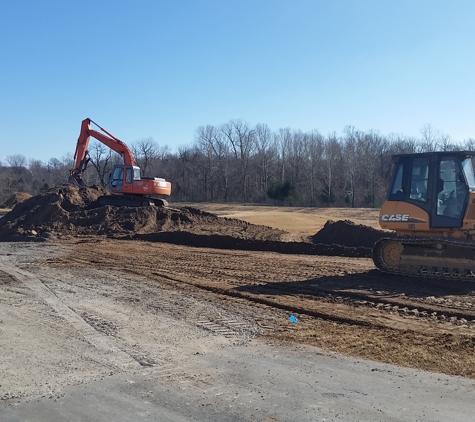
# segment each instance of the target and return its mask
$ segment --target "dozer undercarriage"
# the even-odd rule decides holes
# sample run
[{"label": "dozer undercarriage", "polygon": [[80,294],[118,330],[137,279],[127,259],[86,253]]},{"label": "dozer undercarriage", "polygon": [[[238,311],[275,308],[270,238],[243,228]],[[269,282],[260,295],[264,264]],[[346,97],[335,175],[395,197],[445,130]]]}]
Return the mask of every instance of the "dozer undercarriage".
[{"label": "dozer undercarriage", "polygon": [[475,242],[466,240],[441,238],[383,238],[374,245],[373,252],[373,260],[378,269],[386,273],[393,274],[426,277],[432,277],[458,279],[475,279]]}]

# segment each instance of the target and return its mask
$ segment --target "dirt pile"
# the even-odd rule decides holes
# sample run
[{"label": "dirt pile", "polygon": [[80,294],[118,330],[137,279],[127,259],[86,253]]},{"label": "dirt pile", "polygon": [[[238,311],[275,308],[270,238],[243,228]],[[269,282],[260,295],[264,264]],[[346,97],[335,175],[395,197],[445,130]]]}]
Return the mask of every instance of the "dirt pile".
[{"label": "dirt pile", "polygon": [[265,226],[252,224],[238,219],[226,218],[191,207],[164,208],[156,207],[124,207],[98,206],[97,199],[108,192],[99,187],[81,188],[71,185],[63,185],[51,189],[44,193],[30,198],[20,203],[0,220],[0,236],[9,241],[14,236],[28,236],[34,241],[53,236],[66,237],[99,235],[123,239],[140,239],[148,241],[172,243],[200,247],[262,251],[271,251],[288,254],[303,254],[360,257],[370,257],[370,249],[359,244],[338,246],[339,241],[347,240],[348,236],[336,236],[334,240],[317,244],[306,242],[288,242],[289,232]]},{"label": "dirt pile", "polygon": [[378,230],[368,226],[355,224],[352,221],[346,220],[335,221],[329,220],[320,231],[310,238],[314,244],[335,244],[350,247],[359,247],[372,248],[377,241],[384,237],[395,237],[395,233],[381,230]]},{"label": "dirt pile", "polygon": [[33,231],[37,233],[52,232],[58,235],[106,235],[114,237],[133,236],[161,232],[177,232],[184,231],[198,235],[223,235],[243,239],[268,240],[280,240],[286,232],[268,227],[255,225],[236,219],[219,218],[215,215],[191,207],[175,208],[143,207],[114,207],[108,206],[98,207],[96,201],[99,196],[106,195],[107,191],[99,187],[81,188],[71,185],[64,185],[50,189],[43,194],[32,197],[24,201],[0,220],[0,235],[29,234]]},{"label": "dirt pile", "polygon": [[13,194],[4,202],[4,203],[0,205],[0,208],[12,208],[14,207],[18,204],[23,202],[28,199],[32,197],[33,196],[25,192],[17,192]]}]

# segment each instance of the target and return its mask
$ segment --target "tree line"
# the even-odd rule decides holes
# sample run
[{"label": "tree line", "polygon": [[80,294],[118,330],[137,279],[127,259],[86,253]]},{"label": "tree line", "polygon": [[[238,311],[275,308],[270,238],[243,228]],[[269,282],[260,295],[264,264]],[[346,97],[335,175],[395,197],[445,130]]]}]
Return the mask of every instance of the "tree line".
[{"label": "tree line", "polygon": [[[273,132],[266,124],[251,125],[241,120],[232,120],[227,123],[217,126],[208,125],[197,128],[193,142],[188,146],[179,148],[173,153],[167,145],[159,145],[151,138],[140,140],[129,145],[143,176],[163,177],[172,183],[172,195],[169,201],[206,202],[232,202],[313,207],[333,206],[360,207],[379,207],[384,200],[392,169],[391,155],[434,151],[475,150],[475,140],[470,139],[460,143],[453,142],[449,136],[427,125],[423,127],[419,138],[396,135],[384,136],[374,131],[360,131],[351,126],[346,126],[340,135],[333,133],[325,136],[317,131],[305,132],[284,127]],[[34,159],[29,161],[21,154],[6,157],[5,162],[0,162],[0,204],[15,192],[26,192],[35,195],[53,187],[67,182],[70,169],[75,165],[71,155],[60,159],[52,158],[46,163]],[[91,140],[89,151],[91,162],[83,178],[87,184],[107,186],[109,173],[115,164],[121,163],[121,157],[103,144]]]}]

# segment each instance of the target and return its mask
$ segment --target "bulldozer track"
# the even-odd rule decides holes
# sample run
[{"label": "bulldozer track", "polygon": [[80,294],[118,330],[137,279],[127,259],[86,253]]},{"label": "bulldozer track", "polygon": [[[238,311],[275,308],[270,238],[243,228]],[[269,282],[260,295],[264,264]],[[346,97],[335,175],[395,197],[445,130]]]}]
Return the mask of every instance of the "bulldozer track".
[{"label": "bulldozer track", "polygon": [[396,301],[379,301],[374,299],[374,297],[357,294],[344,295],[336,293],[329,293],[322,292],[320,296],[332,302],[347,303],[356,307],[365,307],[375,309],[382,312],[395,313],[405,317],[419,318],[451,323],[455,325],[462,325],[467,324],[468,327],[475,328],[475,315],[471,313],[466,313],[455,311],[436,311],[432,308],[423,306],[411,307],[405,306]]},{"label": "bulldozer track", "polygon": [[[473,267],[473,263],[469,262],[460,264],[459,266],[451,265],[448,262],[443,265],[415,265],[411,266],[405,265],[403,271],[395,265],[390,265],[391,255],[387,260],[383,255],[384,247],[392,243],[396,245],[400,241],[400,245],[404,244],[409,245],[432,245],[436,244],[443,245],[450,247],[456,247],[471,253],[475,260],[475,255],[474,251],[475,247],[474,242],[455,239],[435,238],[431,239],[387,238],[377,242],[373,251],[373,260],[376,266],[382,271],[389,274],[410,276],[429,279],[434,278],[457,280],[475,281],[475,272],[469,267]],[[401,247],[400,251],[395,251],[394,254],[393,264],[397,263],[403,248]]]}]

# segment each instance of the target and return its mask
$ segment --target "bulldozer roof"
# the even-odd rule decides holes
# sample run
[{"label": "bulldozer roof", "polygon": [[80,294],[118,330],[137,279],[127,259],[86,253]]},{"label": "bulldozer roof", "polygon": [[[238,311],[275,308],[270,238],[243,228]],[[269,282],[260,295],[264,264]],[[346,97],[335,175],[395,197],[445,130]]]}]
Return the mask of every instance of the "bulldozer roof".
[{"label": "bulldozer roof", "polygon": [[471,157],[475,157],[475,151],[432,151],[434,152],[415,153],[397,154],[392,156],[393,161],[397,161],[400,157],[422,157],[443,156],[452,156],[456,155],[465,157],[466,158]]}]

